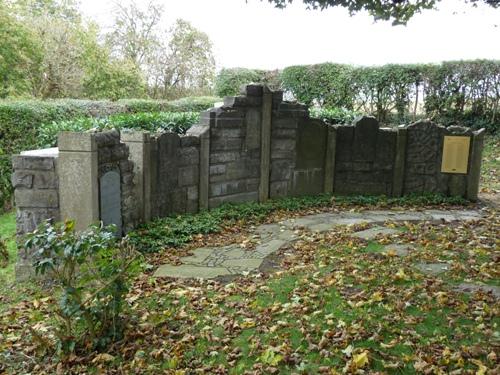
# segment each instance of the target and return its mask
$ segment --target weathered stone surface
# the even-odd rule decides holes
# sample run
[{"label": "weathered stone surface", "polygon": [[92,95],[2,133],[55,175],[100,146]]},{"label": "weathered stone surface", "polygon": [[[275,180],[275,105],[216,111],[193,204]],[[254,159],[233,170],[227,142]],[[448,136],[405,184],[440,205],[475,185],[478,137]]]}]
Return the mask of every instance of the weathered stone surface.
[{"label": "weathered stone surface", "polygon": [[15,189],[15,198],[16,206],[22,208],[59,208],[59,202],[58,191],[54,189]]},{"label": "weathered stone surface", "polygon": [[447,183],[441,183],[446,176],[441,176],[440,169],[443,128],[431,122],[425,121],[420,121],[407,127],[406,163],[405,167],[404,192],[406,194],[412,193],[433,192],[438,192],[447,193]]},{"label": "weathered stone surface", "polygon": [[434,276],[441,274],[448,271],[450,269],[450,265],[446,263],[418,263],[417,265],[416,263],[416,268],[420,270],[422,273]]},{"label": "weathered stone surface", "polygon": [[53,170],[55,166],[55,157],[44,157],[32,156],[18,155],[14,155],[12,158],[13,169],[16,170],[22,169],[29,170]]},{"label": "weathered stone surface", "polygon": [[353,236],[356,237],[366,240],[372,240],[379,236],[391,235],[399,233],[400,232],[395,229],[384,227],[375,227],[354,233]]},{"label": "weathered stone surface", "polygon": [[100,179],[99,182],[100,208],[100,218],[104,225],[107,226],[112,224],[116,226],[116,231],[117,235],[122,235],[122,216],[121,183],[120,173],[116,170],[106,172]]},{"label": "weathered stone surface", "polygon": [[491,293],[497,300],[500,299],[500,286],[482,284],[466,283],[462,283],[455,287],[455,290],[462,292],[471,293],[475,293],[480,292],[488,294]]},{"label": "weathered stone surface", "polygon": [[13,173],[11,181],[14,188],[26,188],[31,189],[33,185],[34,175],[33,171],[26,171],[18,170]]},{"label": "weathered stone surface", "polygon": [[256,191],[254,192],[242,193],[216,197],[209,198],[209,208],[214,208],[219,206],[224,203],[236,203],[249,202],[253,202],[258,200],[258,192]]},{"label": "weathered stone surface", "polygon": [[184,167],[179,168],[179,175],[178,180],[179,186],[183,186],[194,185],[198,183],[199,175],[199,170],[197,165],[192,166]]},{"label": "weathered stone surface", "polygon": [[377,140],[379,132],[379,125],[377,120],[373,117],[363,116],[365,117],[358,118],[354,121],[354,125],[353,160],[360,161],[374,161],[377,149]]}]

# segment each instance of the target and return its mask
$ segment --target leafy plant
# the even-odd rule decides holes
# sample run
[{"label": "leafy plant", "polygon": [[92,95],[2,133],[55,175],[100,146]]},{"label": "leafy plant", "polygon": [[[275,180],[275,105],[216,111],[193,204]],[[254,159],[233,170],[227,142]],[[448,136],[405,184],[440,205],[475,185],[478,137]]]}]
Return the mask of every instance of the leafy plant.
[{"label": "leafy plant", "polygon": [[30,251],[36,252],[34,266],[37,274],[49,276],[61,291],[59,303],[53,307],[58,323],[56,330],[59,351],[66,355],[81,347],[101,349],[122,337],[124,323],[122,315],[124,297],[128,290],[128,284],[132,273],[137,266],[136,254],[132,247],[124,243],[118,243],[112,227],[100,227],[94,226],[85,231],[76,233],[73,221],[55,224],[48,221],[42,224],[35,232],[29,235],[25,247]]},{"label": "leafy plant", "polygon": [[117,114],[102,118],[95,118],[87,117],[50,123],[42,125],[39,129],[39,133],[40,147],[56,147],[58,132],[67,131],[82,132],[94,129],[96,130],[115,129],[126,129],[145,130],[153,132],[159,132],[166,131],[184,134],[192,124],[196,123],[199,119],[199,114],[192,112],[153,112],[149,113],[123,114]]},{"label": "leafy plant", "polygon": [[360,113],[342,108],[312,108],[310,112],[311,117],[318,118],[331,124],[351,124],[354,120]]}]

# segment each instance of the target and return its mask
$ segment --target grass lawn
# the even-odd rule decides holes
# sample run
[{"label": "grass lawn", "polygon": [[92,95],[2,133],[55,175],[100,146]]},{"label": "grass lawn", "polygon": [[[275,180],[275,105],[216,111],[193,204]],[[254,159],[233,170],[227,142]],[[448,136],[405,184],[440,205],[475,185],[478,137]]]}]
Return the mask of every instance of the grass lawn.
[{"label": "grass lawn", "polygon": [[9,212],[11,213],[4,214],[0,216],[0,238],[5,239],[9,256],[7,267],[3,268],[0,268],[0,284],[8,284],[13,282],[14,278],[14,266],[16,261],[17,255],[17,250],[15,240],[15,234],[16,230],[15,225],[15,212]]},{"label": "grass lawn", "polygon": [[[397,233],[366,241],[351,236],[362,226],[339,226],[329,232],[319,233],[298,228],[296,233],[299,239],[283,249],[279,256],[280,270],[274,273],[243,276],[227,283],[217,281],[158,279],[152,277],[153,268],[148,268],[134,280],[127,298],[125,338],[101,354],[79,346],[73,355],[60,362],[57,357],[53,307],[57,302],[58,292],[46,286],[40,288],[31,284],[7,285],[12,278],[12,265],[0,272],[0,373],[37,373],[238,374],[322,374],[355,373],[494,374],[500,372],[500,302],[490,294],[482,292],[466,293],[456,288],[462,282],[500,286],[500,217],[494,208],[484,209],[485,218],[474,222],[401,224],[386,222],[386,226],[400,229]],[[171,247],[159,253],[145,255],[145,263],[153,265],[171,261],[194,245],[216,243],[220,245],[247,241],[249,223],[234,213],[232,225],[222,225],[220,232],[195,235],[192,243],[166,242]],[[367,201],[366,207],[321,201],[323,206],[281,208],[271,212],[254,207],[244,211],[246,215],[256,215],[259,222],[276,222],[291,216],[331,210],[356,210],[380,207],[375,203]],[[498,188],[498,177],[490,172],[498,167],[498,139],[487,142],[482,182],[493,191]],[[185,220],[182,234],[220,225],[214,218],[205,215],[202,222]],[[172,232],[161,227],[173,223],[163,222],[154,227],[155,233],[139,232],[143,245],[151,235],[156,243]],[[409,244],[414,250],[402,258],[384,250],[384,245],[389,243]],[[14,214],[0,217],[0,232],[5,237],[14,231]],[[420,271],[419,264],[447,263],[447,270],[435,275]],[[410,210],[417,208],[403,202],[391,208]]]},{"label": "grass lawn", "polygon": [[481,191],[487,193],[500,193],[500,138],[499,134],[494,136],[486,136],[483,154],[483,160],[481,174]]}]

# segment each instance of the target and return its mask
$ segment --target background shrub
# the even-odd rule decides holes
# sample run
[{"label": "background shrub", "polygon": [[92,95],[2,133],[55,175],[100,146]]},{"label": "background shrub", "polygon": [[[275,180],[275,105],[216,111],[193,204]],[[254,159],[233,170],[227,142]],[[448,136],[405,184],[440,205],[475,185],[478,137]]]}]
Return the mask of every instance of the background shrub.
[{"label": "background shrub", "polygon": [[283,88],[290,93],[298,100],[306,104],[314,104],[327,108],[336,107],[374,115],[382,124],[398,124],[410,122],[422,116],[428,117],[444,125],[459,124],[476,128],[484,127],[491,132],[496,132],[500,126],[500,61],[492,60],[446,62],[439,64],[419,64],[407,65],[391,64],[378,67],[355,67],[347,65],[329,63],[314,65],[294,66],[285,68],[281,75]]},{"label": "background shrub", "polygon": [[280,72],[276,70],[274,71],[268,71],[256,69],[238,68],[231,68],[229,69],[222,69],[217,76],[215,80],[215,92],[219,97],[239,95],[241,86],[251,83],[262,83],[266,84],[273,89],[279,89],[281,86],[281,81]]}]

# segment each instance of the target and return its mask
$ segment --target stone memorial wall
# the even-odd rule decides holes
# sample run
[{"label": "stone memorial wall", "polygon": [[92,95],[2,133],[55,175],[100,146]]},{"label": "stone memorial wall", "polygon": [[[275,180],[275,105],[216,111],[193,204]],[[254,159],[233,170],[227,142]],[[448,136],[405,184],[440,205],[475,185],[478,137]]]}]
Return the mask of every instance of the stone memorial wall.
[{"label": "stone memorial wall", "polygon": [[[329,125],[317,119],[311,119],[307,106],[283,101],[283,92],[273,92],[263,85],[247,85],[242,96],[225,98],[223,106],[202,113],[200,123],[190,128],[186,135],[169,133],[153,134],[145,132],[60,133],[58,149],[32,151],[13,157],[13,182],[18,213],[18,233],[23,234],[33,230],[42,220],[51,217],[57,220],[74,219],[79,230],[99,220],[117,225],[119,232],[126,233],[142,222],[176,213],[191,213],[215,207],[227,202],[265,201],[270,198],[319,194],[359,194],[397,196],[414,193],[438,193],[464,197],[471,200],[477,200],[484,132],[454,126],[445,128],[426,120],[396,128],[381,128],[374,117],[357,118],[352,125]],[[465,138],[468,148],[458,148],[456,141],[447,158],[465,160],[466,164],[461,166],[466,173],[444,173],[443,142],[448,136]]]}]

